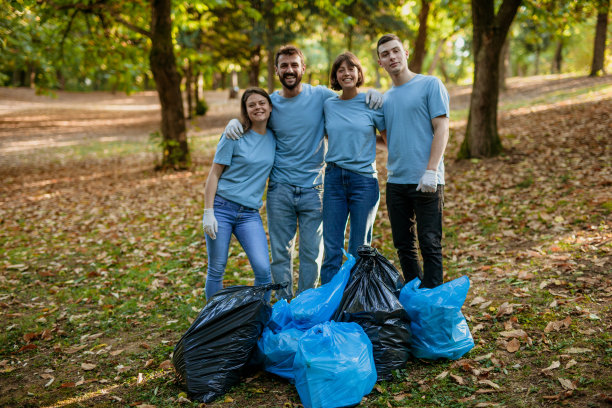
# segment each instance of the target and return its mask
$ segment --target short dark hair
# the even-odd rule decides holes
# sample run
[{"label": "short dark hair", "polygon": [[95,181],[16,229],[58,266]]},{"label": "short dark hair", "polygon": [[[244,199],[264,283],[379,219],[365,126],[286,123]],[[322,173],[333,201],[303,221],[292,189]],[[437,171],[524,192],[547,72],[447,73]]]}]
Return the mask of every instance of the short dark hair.
[{"label": "short dark hair", "polygon": [[390,34],[385,34],[379,38],[378,42],[377,43],[377,55],[379,55],[378,48],[379,50],[380,45],[390,41],[397,40],[401,45],[402,41],[397,35],[389,33]]},{"label": "short dark hair", "polygon": [[345,62],[350,67],[356,67],[358,71],[357,87],[363,85],[364,81],[362,68],[361,64],[359,60],[353,53],[349,52],[344,52],[337,57],[333,64],[331,70],[330,83],[332,90],[341,90],[342,88],[337,79],[337,72],[341,65]]},{"label": "short dark hair", "polygon": [[300,58],[303,66],[304,64],[305,66],[305,58],[301,50],[296,46],[291,44],[287,44],[280,47],[275,56],[275,66],[278,66],[278,62],[280,54],[281,55],[293,55],[297,54]]},{"label": "short dark hair", "polygon": [[248,115],[246,105],[247,100],[251,95],[256,94],[263,96],[267,99],[271,108],[272,106],[271,98],[268,93],[264,89],[257,87],[253,87],[245,90],[241,98],[241,115],[243,120],[244,130],[245,132],[251,128],[252,124]]}]

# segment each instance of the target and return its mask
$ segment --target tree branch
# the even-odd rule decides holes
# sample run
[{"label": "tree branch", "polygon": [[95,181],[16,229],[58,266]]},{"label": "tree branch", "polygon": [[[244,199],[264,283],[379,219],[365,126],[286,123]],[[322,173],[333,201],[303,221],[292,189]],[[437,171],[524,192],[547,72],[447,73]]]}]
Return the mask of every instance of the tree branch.
[{"label": "tree branch", "polygon": [[150,31],[137,26],[131,23],[124,19],[116,12],[111,12],[111,15],[115,21],[123,25],[129,29],[149,38],[152,38],[153,33]]}]

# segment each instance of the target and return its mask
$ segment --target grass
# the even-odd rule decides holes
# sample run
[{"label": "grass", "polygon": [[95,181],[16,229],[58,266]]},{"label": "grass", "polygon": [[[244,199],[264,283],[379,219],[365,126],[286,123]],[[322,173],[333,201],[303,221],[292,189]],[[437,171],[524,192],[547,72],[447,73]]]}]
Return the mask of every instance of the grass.
[{"label": "grass", "polygon": [[[191,172],[157,174],[151,170],[156,148],[144,137],[130,142],[96,142],[32,152],[27,167],[17,155],[11,165],[25,171],[11,173],[2,187],[0,217],[0,406],[103,406],[151,404],[161,408],[177,406],[184,392],[173,383],[174,373],[159,366],[169,358],[177,341],[204,304],[206,249],[200,229],[204,182],[218,136],[203,133],[191,138],[195,164]],[[464,309],[477,346],[459,362],[412,360],[391,381],[379,383],[361,404],[366,407],[477,406],[548,406],[555,403],[576,406],[604,406],[611,391],[612,339],[608,329],[612,323],[610,278],[612,242],[611,205],[605,174],[611,152],[601,137],[596,146],[586,144],[591,130],[559,125],[556,115],[592,124],[605,117],[610,85],[598,85],[554,92],[518,102],[514,109],[565,100],[569,107],[557,106],[553,112],[530,112],[499,129],[514,146],[499,158],[457,162],[447,157],[447,173],[451,178],[446,190],[444,257],[446,281],[467,274],[472,284]],[[207,407],[295,407],[301,402],[294,386],[262,371],[234,388],[224,397]],[[379,214],[374,232],[374,245],[396,265],[400,265],[391,238],[382,182]],[[252,284],[252,273],[241,246],[233,240],[224,285]],[[520,350],[509,353],[503,331],[523,329],[530,339],[519,338]],[[571,317],[570,327],[547,331],[548,324]],[[561,366],[545,376],[541,370],[558,360]],[[575,390],[564,389],[558,378],[574,381]],[[503,303],[514,304],[511,314],[499,314]],[[554,129],[546,139],[535,137],[543,133],[538,126]],[[601,101],[585,102],[583,96],[597,94]],[[378,168],[384,168],[385,152],[380,151]],[[82,363],[97,364],[94,370],[84,370]],[[452,151],[461,140],[452,140],[448,150]],[[500,389],[494,389],[483,380],[493,381]],[[181,406],[199,406],[183,401]]]}]

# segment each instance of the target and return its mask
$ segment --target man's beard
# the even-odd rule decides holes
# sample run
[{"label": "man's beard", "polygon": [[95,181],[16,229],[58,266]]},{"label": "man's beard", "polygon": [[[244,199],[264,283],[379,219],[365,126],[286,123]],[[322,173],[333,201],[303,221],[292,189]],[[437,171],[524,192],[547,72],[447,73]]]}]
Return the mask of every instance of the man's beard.
[{"label": "man's beard", "polygon": [[285,77],[290,76],[286,74],[286,75],[282,77],[278,77],[282,85],[286,88],[290,90],[292,90],[300,84],[303,75],[293,74],[290,75],[295,77],[295,82],[292,84],[287,84]]}]

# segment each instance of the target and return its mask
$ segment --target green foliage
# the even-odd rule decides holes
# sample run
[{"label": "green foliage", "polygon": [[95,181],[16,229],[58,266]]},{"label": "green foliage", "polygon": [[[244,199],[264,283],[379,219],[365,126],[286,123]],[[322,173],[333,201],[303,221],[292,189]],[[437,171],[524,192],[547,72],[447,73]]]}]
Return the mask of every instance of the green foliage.
[{"label": "green foliage", "polygon": [[204,99],[200,99],[196,105],[195,110],[196,115],[199,116],[205,116],[209,108],[208,105]]}]

